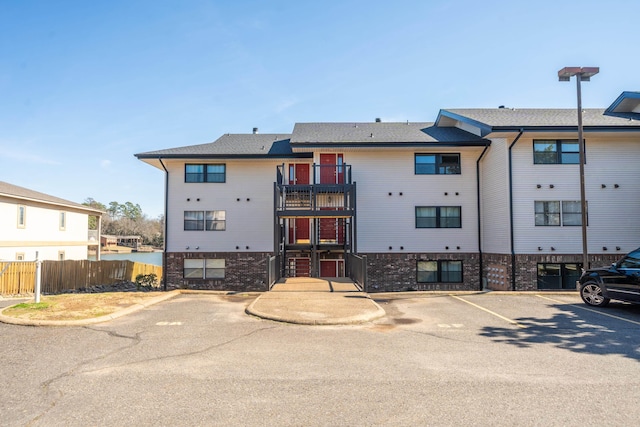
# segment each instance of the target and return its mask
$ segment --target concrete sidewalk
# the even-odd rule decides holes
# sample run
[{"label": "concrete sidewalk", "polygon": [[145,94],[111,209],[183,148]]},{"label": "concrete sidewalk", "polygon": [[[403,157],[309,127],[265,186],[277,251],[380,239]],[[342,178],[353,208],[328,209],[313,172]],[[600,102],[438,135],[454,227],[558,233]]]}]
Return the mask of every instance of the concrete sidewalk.
[{"label": "concrete sidewalk", "polygon": [[246,309],[247,313],[261,318],[283,322],[310,325],[339,325],[363,323],[385,316],[385,311],[365,293],[360,291],[352,281],[338,278],[328,280],[313,278],[287,278],[276,284],[271,291],[264,293],[256,298]]}]

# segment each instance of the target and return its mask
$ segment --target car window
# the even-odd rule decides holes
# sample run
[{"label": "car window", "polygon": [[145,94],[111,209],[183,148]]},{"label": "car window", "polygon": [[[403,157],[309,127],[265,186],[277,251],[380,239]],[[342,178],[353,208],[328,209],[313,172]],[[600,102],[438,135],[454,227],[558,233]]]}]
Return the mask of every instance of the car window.
[{"label": "car window", "polygon": [[630,253],[625,257],[621,261],[619,266],[621,268],[640,269],[640,250],[637,250]]}]

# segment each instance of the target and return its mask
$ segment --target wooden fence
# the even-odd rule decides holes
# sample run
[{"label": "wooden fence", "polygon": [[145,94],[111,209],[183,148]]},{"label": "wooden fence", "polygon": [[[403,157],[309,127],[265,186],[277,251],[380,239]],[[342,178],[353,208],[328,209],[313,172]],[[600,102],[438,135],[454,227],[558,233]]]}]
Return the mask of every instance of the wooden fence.
[{"label": "wooden fence", "polygon": [[[118,261],[65,260],[67,261],[43,261],[41,275],[41,292],[52,294],[70,290],[76,290],[98,285],[111,285],[122,282],[134,282],[137,274],[156,274],[159,284],[162,278],[162,267],[154,265],[146,264],[123,260]],[[34,292],[36,266],[36,262],[0,262],[0,294],[5,295],[25,294]]]}]

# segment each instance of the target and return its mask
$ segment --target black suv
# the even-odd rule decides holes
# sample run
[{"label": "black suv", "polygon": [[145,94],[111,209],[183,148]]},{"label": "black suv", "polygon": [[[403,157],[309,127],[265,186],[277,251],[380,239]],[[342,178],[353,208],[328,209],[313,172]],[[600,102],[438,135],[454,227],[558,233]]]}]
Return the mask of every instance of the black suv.
[{"label": "black suv", "polygon": [[631,302],[640,303],[640,247],[628,254],[619,261],[608,268],[600,268],[590,269],[584,272],[577,283],[582,300],[588,305],[601,307],[607,305],[611,299]]}]

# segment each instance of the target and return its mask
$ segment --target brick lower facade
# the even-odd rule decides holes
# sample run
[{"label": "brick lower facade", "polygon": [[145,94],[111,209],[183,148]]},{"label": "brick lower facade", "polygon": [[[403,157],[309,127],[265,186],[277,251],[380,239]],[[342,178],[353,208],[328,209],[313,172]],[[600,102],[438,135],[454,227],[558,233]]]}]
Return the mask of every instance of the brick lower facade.
[{"label": "brick lower facade", "polygon": [[[479,274],[480,265],[478,253],[361,253],[367,256],[368,292],[425,291],[435,290],[442,291],[474,291],[484,289],[500,291],[512,290],[512,256],[508,254],[483,253],[483,276],[481,284]],[[237,252],[213,253],[191,252],[175,252],[165,254],[165,272],[167,289],[189,289],[239,291],[267,291],[267,261],[271,253],[265,252],[253,252],[247,253]],[[581,263],[582,254],[520,254],[515,256],[515,291],[530,291],[537,290],[537,263]],[[462,261],[463,271],[463,281],[459,283],[418,283],[417,278],[417,262],[430,260],[447,260]],[[185,258],[196,259],[225,259],[225,279],[186,279],[183,272]],[[590,255],[591,266],[607,266],[621,258],[623,253]]]},{"label": "brick lower facade", "polygon": [[[367,256],[368,292],[420,291],[428,290],[467,290],[472,291],[480,289],[479,274],[479,255],[474,253],[359,253]],[[435,260],[443,260],[462,261],[463,283],[417,283],[417,261],[433,261]]]},{"label": "brick lower facade", "polygon": [[[216,252],[212,253],[194,252],[173,252],[166,253],[165,264],[166,285],[168,290],[177,289],[217,290],[234,291],[267,291],[267,263],[270,253],[256,252]],[[184,261],[185,258],[194,259],[225,259],[225,279],[188,279],[183,276]]]},{"label": "brick lower facade", "polygon": [[[538,289],[537,282],[537,271],[538,263],[582,263],[582,254],[519,254],[515,255],[515,289],[512,289],[512,256],[509,254],[495,254],[483,253],[483,279],[486,288],[492,290],[503,290],[532,291]],[[592,267],[603,266],[608,266],[620,259],[625,254],[617,253],[610,254],[594,254],[589,256],[590,263]]]}]

